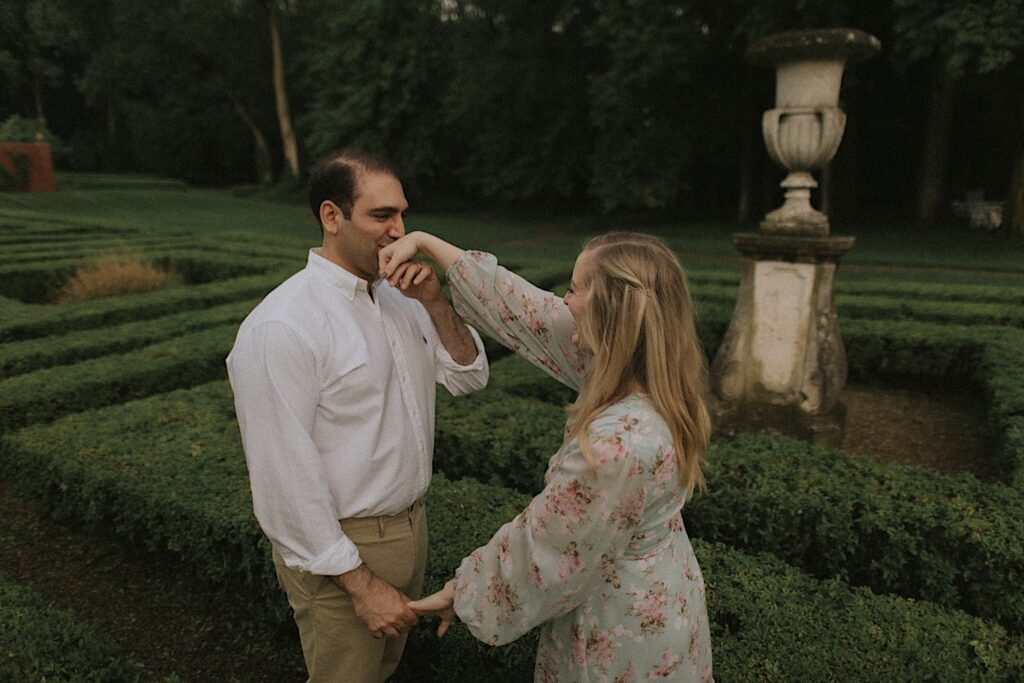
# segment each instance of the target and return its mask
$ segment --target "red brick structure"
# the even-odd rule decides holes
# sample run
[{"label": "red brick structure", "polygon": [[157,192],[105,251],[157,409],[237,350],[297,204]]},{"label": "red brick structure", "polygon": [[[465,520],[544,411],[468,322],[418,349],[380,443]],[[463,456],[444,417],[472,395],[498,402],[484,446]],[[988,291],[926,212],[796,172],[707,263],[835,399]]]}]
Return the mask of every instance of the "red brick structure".
[{"label": "red brick structure", "polygon": [[[14,142],[0,142],[0,165],[6,172],[0,180],[0,189],[10,191],[46,192],[57,190],[50,147],[48,143]],[[10,183],[3,181],[9,176],[19,180],[24,179],[24,185],[9,187]],[[22,175],[27,171],[27,175]]]}]

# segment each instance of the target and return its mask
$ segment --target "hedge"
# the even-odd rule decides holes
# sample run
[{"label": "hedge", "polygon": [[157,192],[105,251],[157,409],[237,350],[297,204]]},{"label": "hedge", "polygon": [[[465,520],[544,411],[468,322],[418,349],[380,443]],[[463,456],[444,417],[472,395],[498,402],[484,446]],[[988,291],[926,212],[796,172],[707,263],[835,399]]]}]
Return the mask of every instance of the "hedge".
[{"label": "hedge", "polygon": [[[715,441],[709,454],[708,493],[697,497],[685,514],[695,536],[754,550],[766,550],[821,578],[837,576],[853,584],[915,598],[922,598],[998,620],[1017,630],[1024,630],[1024,541],[1018,535],[1024,524],[1024,490],[979,482],[971,477],[949,477],[912,467],[881,464],[867,457],[821,451],[794,440],[745,437],[733,443]],[[505,484],[523,492],[537,491],[549,458],[561,444],[564,411],[527,395],[561,398],[562,386],[517,356],[495,362],[491,387],[468,400],[439,399],[435,462],[445,473]]]},{"label": "hedge", "polygon": [[[282,260],[263,257],[240,257],[190,249],[172,248],[148,250],[138,257],[146,261],[172,270],[182,277],[186,284],[204,284],[214,281],[261,273],[282,267]],[[57,288],[80,267],[93,265],[104,261],[102,256],[81,256],[5,266],[0,267],[0,294],[31,303],[48,303],[47,295]]]},{"label": "hedge", "polygon": [[13,311],[11,316],[0,324],[0,343],[33,339],[74,330],[82,330],[152,319],[179,312],[206,308],[226,303],[262,297],[289,276],[294,270],[286,272],[280,271],[212,283],[58,306],[23,307]]},{"label": "hedge", "polygon": [[106,254],[117,256],[126,254],[137,255],[145,249],[164,249],[184,245],[193,246],[193,243],[184,241],[182,236],[177,237],[162,235],[158,237],[138,237],[77,242],[73,244],[55,244],[43,247],[29,245],[24,248],[12,249],[8,248],[0,249],[0,256],[5,264],[26,263],[71,257],[84,258],[92,258]]},{"label": "hedge", "polygon": [[[18,491],[39,500],[54,513],[113,528],[124,539],[175,555],[184,569],[207,581],[234,586],[249,596],[266,618],[286,620],[286,603],[275,581],[267,543],[252,517],[245,467],[226,383],[218,382],[64,419],[48,427],[36,426],[3,438],[1,466]],[[694,542],[707,584],[718,680],[959,680],[1013,680],[1024,672],[1024,644],[1000,626],[928,603],[876,595],[832,581],[820,582],[766,555],[749,555],[717,544]],[[427,591],[439,587],[462,557],[486,539],[524,505],[528,496],[470,480],[451,482],[437,474],[428,497],[431,541]],[[438,646],[429,623],[415,630],[399,675],[401,680],[531,680],[534,643],[530,637],[491,652],[471,639],[459,626]]]},{"label": "hedge", "polygon": [[880,464],[866,457],[818,450],[802,442],[788,439],[746,436],[727,443],[715,442],[709,458],[707,492],[696,497],[683,513],[689,529],[697,537],[724,542],[747,550],[766,551],[814,575],[870,588],[874,591],[927,600],[999,621],[1014,630],[1024,632],[1024,519],[1024,493],[1008,486],[981,483],[972,477],[949,477],[922,468]]},{"label": "hedge", "polygon": [[176,338],[181,335],[231,323],[238,325],[259,301],[243,300],[193,312],[188,311],[150,320],[145,320],[108,327],[87,330],[0,345],[0,379],[59,365],[66,365],[111,354],[121,353],[145,346]]},{"label": "hedge", "polygon": [[565,421],[565,413],[547,403],[510,394],[494,386],[466,397],[452,397],[441,391],[437,395],[436,426],[434,453],[435,467],[450,477],[473,477],[481,481],[508,486],[521,491],[535,491],[541,488],[548,461],[559,445]]},{"label": "hedge", "polygon": [[77,681],[116,682],[139,681],[143,665],[121,655],[112,639],[82,623],[69,611],[57,608],[33,591],[0,574],[0,681]]},{"label": "hedge", "polygon": [[128,352],[40,370],[0,381],[0,433],[38,422],[47,422],[67,414],[195,385],[226,376],[225,360],[237,332],[237,324],[233,323],[190,334]]},{"label": "hedge", "polygon": [[[948,300],[932,301],[915,297],[899,298],[891,296],[836,293],[835,304],[841,324],[847,320],[862,319],[883,320],[888,322],[910,320],[956,325],[987,325],[1006,326],[1019,328],[1024,327],[1024,305],[1016,302],[988,302]],[[695,301],[730,307],[736,305],[736,287],[697,284],[692,287]]]}]

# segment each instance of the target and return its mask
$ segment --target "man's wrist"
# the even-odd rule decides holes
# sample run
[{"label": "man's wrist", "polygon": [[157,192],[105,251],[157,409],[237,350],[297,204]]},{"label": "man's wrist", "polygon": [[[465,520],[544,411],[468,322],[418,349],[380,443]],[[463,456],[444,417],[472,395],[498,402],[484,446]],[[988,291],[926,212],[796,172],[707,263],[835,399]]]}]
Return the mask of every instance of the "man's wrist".
[{"label": "man's wrist", "polygon": [[351,595],[356,596],[362,594],[369,586],[372,580],[373,575],[365,564],[361,564],[354,569],[331,578],[344,590]]}]

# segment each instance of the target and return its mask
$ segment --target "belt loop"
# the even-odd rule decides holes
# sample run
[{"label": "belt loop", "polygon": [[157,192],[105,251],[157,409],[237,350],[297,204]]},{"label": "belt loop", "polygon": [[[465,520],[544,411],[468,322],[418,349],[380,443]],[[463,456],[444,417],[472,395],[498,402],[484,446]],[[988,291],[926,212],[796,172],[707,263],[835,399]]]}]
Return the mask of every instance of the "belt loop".
[{"label": "belt loop", "polygon": [[378,515],[377,519],[379,528],[379,535],[382,539],[385,535],[384,518]]}]

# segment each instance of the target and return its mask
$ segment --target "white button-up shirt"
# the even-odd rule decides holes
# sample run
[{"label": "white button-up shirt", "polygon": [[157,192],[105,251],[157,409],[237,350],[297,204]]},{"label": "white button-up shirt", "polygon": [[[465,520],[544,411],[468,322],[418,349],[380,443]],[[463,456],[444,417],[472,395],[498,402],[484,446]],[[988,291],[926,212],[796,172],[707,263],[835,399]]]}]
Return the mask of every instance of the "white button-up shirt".
[{"label": "white button-up shirt", "polygon": [[408,508],[425,493],[431,480],[436,382],[442,384],[453,394],[464,394],[485,387],[489,370],[479,335],[470,328],[479,355],[470,366],[456,364],[443,345],[424,307],[381,280],[369,294],[367,282],[325,259],[316,248],[310,252],[307,266],[272,291],[244,320],[226,362],[248,468],[256,518],[289,567],[322,575],[338,575],[360,565],[358,549],[339,527],[339,519],[396,514]]}]

